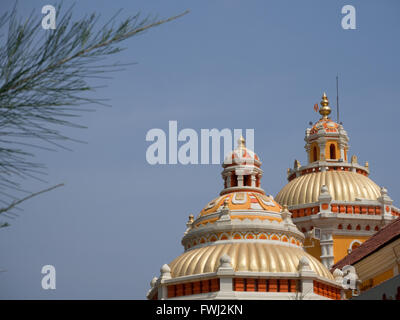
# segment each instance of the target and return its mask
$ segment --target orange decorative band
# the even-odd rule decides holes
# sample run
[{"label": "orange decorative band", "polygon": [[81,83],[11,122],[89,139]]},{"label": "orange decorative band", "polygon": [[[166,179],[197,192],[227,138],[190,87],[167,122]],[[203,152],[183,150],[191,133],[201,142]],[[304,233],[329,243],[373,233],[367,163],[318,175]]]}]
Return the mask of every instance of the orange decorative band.
[{"label": "orange decorative band", "polygon": [[220,291],[220,285],[219,278],[214,278],[212,279],[202,280],[198,281],[181,283],[182,284],[176,284],[167,286],[168,299],[169,298],[205,293]]},{"label": "orange decorative band", "polygon": [[331,207],[332,212],[336,213],[357,214],[378,215],[382,214],[381,213],[381,207],[377,206],[362,206],[354,205],[356,206],[348,205],[340,205],[332,204]]},{"label": "orange decorative band", "polygon": [[305,208],[301,209],[291,210],[292,216],[292,218],[296,218],[313,215],[319,213],[320,211],[319,205],[314,207]]},{"label": "orange decorative band", "polygon": [[[353,214],[379,215],[383,212],[380,206],[368,206],[352,205],[330,204],[332,213]],[[315,206],[313,207],[291,210],[292,218],[298,218],[312,215],[316,214],[320,212],[319,206]],[[321,204],[321,210],[329,210],[329,205],[327,204]],[[395,213],[392,209],[392,215],[399,215],[399,212]]]},{"label": "orange decorative band", "polygon": [[328,298],[336,300],[341,300],[340,289],[324,283],[317,281],[313,280],[313,285],[314,293]]},{"label": "orange decorative band", "polygon": [[233,290],[236,291],[259,292],[296,292],[300,291],[299,288],[299,284],[298,280],[290,279],[273,279],[239,278],[233,278]]}]

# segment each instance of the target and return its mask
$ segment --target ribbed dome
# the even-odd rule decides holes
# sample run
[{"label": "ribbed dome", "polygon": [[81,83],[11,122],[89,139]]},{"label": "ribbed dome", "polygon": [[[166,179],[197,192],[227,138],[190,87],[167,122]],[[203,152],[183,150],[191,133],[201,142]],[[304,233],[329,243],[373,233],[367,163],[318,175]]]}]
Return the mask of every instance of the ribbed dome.
[{"label": "ribbed dome", "polygon": [[326,267],[315,258],[300,248],[274,244],[257,242],[241,242],[239,243],[229,243],[212,245],[187,251],[170,263],[171,273],[173,278],[178,277],[212,272],[216,272],[220,263],[219,258],[225,254],[229,255],[234,271],[263,272],[276,272],[297,273],[299,261],[304,255],[309,259],[311,269],[316,272],[318,276],[333,280],[333,276]]},{"label": "ribbed dome", "polygon": [[358,198],[370,200],[376,200],[380,195],[380,190],[379,186],[367,177],[361,174],[348,171],[327,171],[323,172],[310,173],[296,178],[289,182],[278,194],[275,199],[279,203],[282,205],[286,204],[290,206],[316,202],[318,199],[322,185],[326,185],[333,200],[348,201],[354,201]]}]

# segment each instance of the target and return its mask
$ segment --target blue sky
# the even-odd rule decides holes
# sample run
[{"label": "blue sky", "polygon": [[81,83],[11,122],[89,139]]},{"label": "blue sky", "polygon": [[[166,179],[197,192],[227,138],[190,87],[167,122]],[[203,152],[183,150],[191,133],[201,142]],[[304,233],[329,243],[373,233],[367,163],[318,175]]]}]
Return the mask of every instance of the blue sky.
[{"label": "blue sky", "polygon": [[[191,128],[200,133],[200,129],[246,128],[255,129],[255,148],[263,163],[264,175],[261,184],[267,193],[275,195],[286,184],[286,170],[296,158],[305,164],[304,135],[308,122],[319,119],[313,108],[325,90],[333,107],[336,93],[335,82],[336,73],[340,76],[341,120],[350,137],[350,155],[356,154],[361,164],[369,160],[372,180],[386,188],[399,207],[400,183],[397,172],[398,168],[400,130],[397,122],[400,117],[399,99],[400,85],[399,2],[395,0],[327,1],[164,0],[128,1],[84,0],[76,2],[73,16],[77,19],[85,13],[99,12],[105,20],[120,8],[124,9],[122,17],[140,12],[165,18],[190,9],[190,14],[122,43],[126,50],[108,61],[138,62],[103,82],[107,87],[96,92],[96,96],[108,98],[112,108],[100,107],[96,112],[84,115],[78,122],[90,128],[63,131],[68,135],[86,141],[87,144],[67,143],[74,151],[39,152],[36,159],[48,165],[47,184],[27,180],[25,187],[33,192],[64,181],[66,186],[35,198],[21,206],[24,210],[20,217],[10,222],[12,227],[0,229],[0,269],[6,269],[0,275],[0,299],[144,299],[152,276],[158,276],[161,265],[170,262],[183,251],[180,242],[188,215],[197,213],[222,190],[221,169],[220,165],[149,165],[146,161],[146,150],[150,143],[145,141],[146,133],[153,128],[168,129],[168,120],[178,120],[178,129]],[[47,264],[56,266],[57,290],[42,290],[40,269]],[[356,8],[357,30],[341,29],[341,8],[348,3]],[[32,9],[40,16],[42,6],[57,2],[19,0],[18,13],[25,17]],[[1,0],[0,14],[12,7],[14,0]]]}]

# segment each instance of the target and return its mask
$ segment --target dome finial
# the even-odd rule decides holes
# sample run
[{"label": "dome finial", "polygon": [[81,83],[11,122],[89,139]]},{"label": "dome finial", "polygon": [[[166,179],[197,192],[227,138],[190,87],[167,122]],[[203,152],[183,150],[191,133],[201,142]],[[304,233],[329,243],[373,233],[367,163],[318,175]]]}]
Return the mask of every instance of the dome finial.
[{"label": "dome finial", "polygon": [[238,147],[240,148],[244,148],[245,146],[245,140],[243,136],[241,135],[239,139],[238,140]]},{"label": "dome finial", "polygon": [[331,113],[331,108],[329,106],[329,101],[327,97],[325,91],[322,96],[322,99],[320,103],[322,107],[320,108],[319,112],[323,117],[323,119],[327,119],[329,114]]}]

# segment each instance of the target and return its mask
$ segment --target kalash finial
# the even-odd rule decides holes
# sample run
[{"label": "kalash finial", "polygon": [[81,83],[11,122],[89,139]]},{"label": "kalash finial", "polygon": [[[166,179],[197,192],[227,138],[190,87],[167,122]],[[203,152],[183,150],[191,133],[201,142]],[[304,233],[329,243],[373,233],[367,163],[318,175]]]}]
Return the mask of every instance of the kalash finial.
[{"label": "kalash finial", "polygon": [[245,146],[245,140],[243,136],[241,135],[239,139],[238,140],[238,147],[240,148],[244,148]]},{"label": "kalash finial", "polygon": [[329,106],[329,101],[327,97],[325,92],[324,91],[321,102],[320,103],[322,107],[320,108],[319,112],[323,117],[323,119],[327,119],[329,114],[331,113],[331,108]]}]

